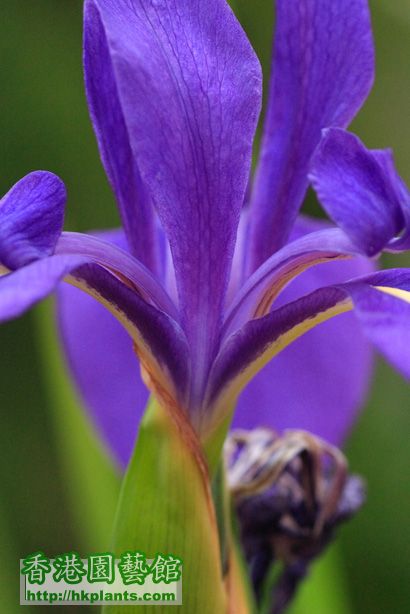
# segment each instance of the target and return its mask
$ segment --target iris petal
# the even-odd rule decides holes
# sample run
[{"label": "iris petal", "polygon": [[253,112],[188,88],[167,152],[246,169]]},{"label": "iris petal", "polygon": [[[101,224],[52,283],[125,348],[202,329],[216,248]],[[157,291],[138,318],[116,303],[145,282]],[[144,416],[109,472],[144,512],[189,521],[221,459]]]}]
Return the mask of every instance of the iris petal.
[{"label": "iris petal", "polygon": [[63,279],[80,288],[105,306],[119,321],[130,335],[144,370],[146,382],[157,395],[166,395],[175,402],[182,402],[187,388],[189,352],[185,336],[175,320],[146,301],[132,288],[105,269],[95,264],[90,264],[91,257],[73,253],[71,254],[58,254],[37,260],[13,272],[1,271],[6,274],[0,279],[0,320],[7,320],[17,317],[53,291]]},{"label": "iris petal", "polygon": [[321,129],[331,126],[345,127],[352,119],[366,98],[373,80],[374,54],[367,0],[300,0],[296,1],[276,0],[276,33],[272,76],[260,158],[251,202],[252,212],[250,270],[254,270],[275,251],[287,242],[308,185],[307,176],[310,158],[321,137]]},{"label": "iris petal", "polygon": [[398,245],[394,238],[404,230],[408,231],[410,227],[410,194],[405,192],[403,183],[395,170],[390,151],[369,151],[355,135],[339,129],[326,130],[313,158],[310,178],[321,202],[329,215],[349,236],[356,246],[369,256],[376,255],[392,243]]},{"label": "iris petal", "polygon": [[[410,316],[410,269],[394,269],[377,273],[344,283],[325,287],[275,310],[267,316],[248,322],[226,342],[213,366],[208,393],[208,403],[216,407],[217,419],[221,419],[224,407],[229,407],[232,401],[256,373],[275,356],[302,335],[319,324],[335,316],[353,309],[364,333],[389,360],[408,378],[410,373],[410,350],[408,321]],[[386,291],[386,287],[394,290]]]},{"label": "iris petal", "polygon": [[136,257],[153,272],[158,272],[159,264],[155,214],[149,197],[142,181],[132,149],[119,98],[107,41],[100,21],[89,7],[84,30],[84,63],[86,92],[91,118],[105,169],[117,199],[122,221],[131,251]]},{"label": "iris petal", "polygon": [[[346,313],[330,320],[309,331],[272,359],[249,383],[239,397],[233,423],[234,427],[251,429],[263,425],[281,431],[291,428],[299,428],[315,434],[332,443],[340,446],[357,418],[360,411],[364,408],[366,395],[370,389],[373,361],[372,349],[353,313]],[[326,285],[343,281],[372,272],[372,263],[365,259],[352,258],[348,260],[327,263],[313,267],[296,278],[283,292],[279,298],[279,304],[283,305]]]},{"label": "iris petal", "polygon": [[85,29],[103,29],[111,60],[117,93],[132,150],[140,175],[168,237],[174,261],[183,324],[188,335],[194,360],[200,363],[195,371],[203,379],[216,340],[234,245],[235,235],[250,169],[252,142],[260,107],[261,89],[260,65],[244,33],[225,0],[194,0],[174,4],[161,0],[89,0],[86,4]]},{"label": "iris petal", "polygon": [[265,315],[269,312],[273,302],[285,286],[305,270],[320,263],[344,259],[359,255],[360,251],[354,246],[345,234],[336,228],[325,228],[308,234],[291,242],[273,255],[247,280],[230,305],[225,318],[224,331],[225,338],[247,320]]},{"label": "iris petal", "polygon": [[37,171],[31,173],[16,183],[6,195],[0,200],[0,263],[10,269],[18,268],[38,259],[52,254],[63,226],[64,210],[66,199],[66,192],[63,182],[55,175],[45,171]]}]

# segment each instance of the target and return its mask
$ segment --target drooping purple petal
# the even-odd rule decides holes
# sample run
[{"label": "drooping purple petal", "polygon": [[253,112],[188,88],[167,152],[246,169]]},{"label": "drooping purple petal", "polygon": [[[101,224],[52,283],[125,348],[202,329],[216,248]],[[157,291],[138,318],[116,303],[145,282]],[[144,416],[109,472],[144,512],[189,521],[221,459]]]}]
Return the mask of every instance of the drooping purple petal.
[{"label": "drooping purple petal", "polygon": [[0,273],[6,273],[0,280],[0,320],[15,318],[52,292],[62,279],[66,278],[99,301],[119,320],[130,335],[140,358],[152,382],[162,387],[178,401],[184,398],[187,386],[188,350],[185,336],[176,321],[167,314],[167,308],[175,312],[175,307],[165,292],[148,270],[119,245],[118,236],[110,236],[110,243],[98,237],[66,233],[59,239],[55,255],[44,257],[11,273],[4,266],[0,266]]},{"label": "drooping purple petal", "polygon": [[374,59],[369,12],[366,0],[340,0],[333,2],[326,0],[276,0],[276,31],[272,77],[260,159],[255,181],[252,202],[251,250],[249,269],[253,271],[276,250],[286,243],[306,191],[309,160],[320,139],[321,129],[331,126],[347,126],[364,101],[372,84]]},{"label": "drooping purple petal", "polygon": [[187,389],[189,370],[189,352],[185,335],[175,320],[148,303],[132,288],[125,284],[103,268],[93,264],[88,264],[73,272],[74,281],[79,287],[93,296],[109,309],[119,320],[130,334],[134,342],[134,346],[145,370],[149,375],[152,383],[160,386],[178,402],[183,402],[187,393]]},{"label": "drooping purple petal", "polygon": [[[63,346],[74,381],[84,401],[84,405],[97,429],[121,468],[125,468],[131,455],[140,420],[148,398],[148,391],[141,378],[139,366],[128,335],[115,319],[98,303],[85,294],[66,284],[60,284],[57,295],[58,319]],[[110,257],[112,245],[128,252],[128,245],[122,230],[100,232],[97,236],[104,248],[105,255]],[[94,257],[98,256],[93,249]]]},{"label": "drooping purple petal", "polygon": [[249,173],[252,141],[260,106],[260,67],[254,52],[225,0],[197,0],[176,3],[170,0],[87,0],[85,29],[103,29],[112,64],[118,96],[131,147],[143,181],[155,206],[169,239],[174,261],[183,319],[196,360],[206,364],[217,332],[234,244],[235,233]]},{"label": "drooping purple petal", "polygon": [[29,174],[16,183],[0,201],[0,262],[9,269],[16,269],[38,259],[51,255],[62,230],[64,217],[64,208],[66,200],[66,191],[63,182],[54,174],[44,171],[37,171]]},{"label": "drooping purple petal", "polygon": [[[213,412],[221,419],[221,407],[229,408],[230,403],[242,390],[247,383],[272,359],[299,337],[320,323],[329,319],[333,316],[350,310],[352,306],[345,291],[338,287],[330,286],[319,290],[276,309],[266,316],[249,321],[225,342],[213,366],[209,381],[207,401],[209,406],[215,408]],[[297,383],[297,373],[295,373],[295,386]]]},{"label": "drooping purple petal", "polygon": [[[118,276],[144,298],[169,315],[177,319],[178,315],[177,308],[161,284],[144,265],[131,255],[124,247],[120,247],[113,233],[100,233],[100,236],[78,233],[64,232],[56,245],[56,254],[75,254],[83,256],[89,261],[101,265]],[[104,234],[109,236],[109,240],[104,239]]]},{"label": "drooping purple petal", "polygon": [[5,321],[18,317],[52,292],[60,281],[75,269],[86,263],[86,259],[75,255],[57,255],[37,260],[17,270],[0,277],[0,321]]},{"label": "drooping purple petal", "polygon": [[410,194],[405,195],[403,183],[395,171],[390,151],[369,151],[356,136],[341,129],[329,129],[324,132],[322,140],[313,157],[311,171],[309,176],[321,202],[330,217],[350,236],[352,240],[365,254],[372,255],[379,253],[398,235],[405,229],[406,222],[403,209],[410,209]]},{"label": "drooping purple petal", "polygon": [[393,152],[390,150],[373,150],[373,154],[378,159],[379,163],[384,169],[390,185],[396,193],[397,199],[400,204],[404,220],[404,229],[399,236],[390,241],[386,251],[397,252],[408,250],[410,249],[410,192],[407,186],[398,173],[395,167]]},{"label": "drooping purple petal", "polygon": [[[376,347],[393,365],[405,378],[410,379],[410,269],[392,269],[378,272],[366,280],[361,280],[348,286],[349,293],[354,303],[355,313],[360,322],[362,329]],[[384,291],[378,289],[384,287]]]},{"label": "drooping purple petal", "polygon": [[123,328],[104,307],[81,291],[67,284],[61,284],[57,296],[58,319],[63,345],[74,381],[94,424],[121,468],[125,468],[131,455],[140,419],[148,398],[148,391],[141,378],[139,365],[129,337]]},{"label": "drooping purple petal", "polygon": [[117,199],[123,224],[131,251],[135,256],[153,272],[158,270],[158,249],[154,213],[149,196],[141,179],[137,164],[131,148],[130,140],[119,98],[110,53],[101,23],[92,6],[88,5],[86,22],[84,30],[84,63],[86,92],[91,117],[104,166]]},{"label": "drooping purple petal", "polygon": [[175,320],[146,301],[131,287],[105,269],[95,264],[89,264],[94,261],[87,255],[73,254],[58,254],[43,258],[8,274],[4,268],[0,271],[7,274],[0,278],[0,321],[17,317],[51,293],[64,278],[69,278],[71,284],[76,285],[102,303],[121,323],[130,335],[146,370],[154,383],[157,383],[178,401],[182,400],[186,394],[187,386],[189,354],[185,336]]},{"label": "drooping purple petal", "polygon": [[[372,354],[370,346],[353,314],[346,313],[324,323],[308,332],[285,349],[264,367],[262,371],[253,378],[240,396],[234,418],[234,427],[253,428],[266,425],[279,431],[289,428],[302,428],[336,444],[341,444],[363,405],[370,382],[372,370]],[[295,279],[279,298],[279,303],[283,305],[320,287],[339,282],[370,272],[371,264],[363,259],[354,259],[341,262],[328,263],[313,267]]]},{"label": "drooping purple petal", "polygon": [[[221,404],[229,407],[229,402],[263,366],[291,343],[318,324],[353,309],[364,333],[376,346],[407,378],[410,374],[410,355],[409,334],[410,312],[410,269],[398,269],[389,271],[385,271],[340,284],[325,287],[276,309],[263,318],[251,321],[230,337],[222,349],[213,367],[208,390],[208,403],[221,411]],[[295,374],[295,385],[297,385],[297,374]]]}]

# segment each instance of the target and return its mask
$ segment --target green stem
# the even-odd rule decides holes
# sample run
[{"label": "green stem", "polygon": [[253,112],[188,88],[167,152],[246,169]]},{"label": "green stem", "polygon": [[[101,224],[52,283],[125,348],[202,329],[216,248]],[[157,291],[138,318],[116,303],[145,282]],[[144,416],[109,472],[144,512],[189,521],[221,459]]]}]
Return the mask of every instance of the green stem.
[{"label": "green stem", "polygon": [[[114,550],[117,556],[128,550],[142,550],[150,560],[158,553],[175,555],[183,560],[183,602],[179,610],[188,614],[196,612],[206,614],[226,614],[226,592],[222,577],[217,526],[211,493],[198,459],[199,450],[195,450],[184,438],[183,434],[171,417],[155,400],[151,400],[141,424],[137,443],[123,483],[116,518],[114,534]],[[107,614],[126,614],[132,606],[111,606]],[[138,612],[142,614],[153,606],[139,606]]]}]

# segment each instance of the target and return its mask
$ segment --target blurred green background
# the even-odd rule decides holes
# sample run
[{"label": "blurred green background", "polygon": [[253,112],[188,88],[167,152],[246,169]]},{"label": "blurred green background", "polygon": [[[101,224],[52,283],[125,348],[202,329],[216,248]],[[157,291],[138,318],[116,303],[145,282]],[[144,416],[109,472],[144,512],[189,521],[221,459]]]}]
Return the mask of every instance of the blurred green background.
[{"label": "blurred green background", "polygon": [[[18,558],[42,547],[50,556],[74,548],[85,554],[88,549],[107,545],[118,480],[93,439],[87,424],[80,424],[81,437],[72,436],[81,420],[75,413],[75,399],[59,364],[51,309],[40,307],[31,313],[0,328],[1,367],[0,376],[1,427],[0,432],[0,612],[17,611]],[[81,68],[82,1],[76,0],[5,0],[0,3],[1,92],[0,97],[0,185],[2,194],[25,173],[38,168],[54,171],[65,180],[69,193],[66,228],[82,230],[115,225],[119,220],[98,156],[86,108]],[[410,606],[410,485],[410,418],[408,385],[380,361],[370,399],[346,447],[352,470],[365,476],[368,483],[368,502],[363,512],[341,534],[339,542],[350,612],[357,614],[408,613]],[[393,146],[401,175],[410,182],[410,0],[375,0],[371,2],[377,53],[376,84],[368,101],[353,128],[371,147]],[[269,60],[273,17],[271,0],[235,0],[235,9],[266,67]],[[410,265],[410,259],[403,256],[394,260],[397,266]]]}]

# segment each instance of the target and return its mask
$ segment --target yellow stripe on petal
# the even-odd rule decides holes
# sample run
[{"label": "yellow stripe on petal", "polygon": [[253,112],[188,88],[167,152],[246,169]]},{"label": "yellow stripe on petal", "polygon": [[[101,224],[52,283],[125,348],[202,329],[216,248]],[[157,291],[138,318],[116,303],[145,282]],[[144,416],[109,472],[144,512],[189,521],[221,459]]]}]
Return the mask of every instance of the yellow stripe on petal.
[{"label": "yellow stripe on petal", "polygon": [[63,280],[87,293],[104,306],[120,323],[126,329],[133,342],[135,351],[140,363],[142,377],[144,382],[154,395],[165,407],[169,407],[171,403],[174,404],[177,397],[175,388],[170,375],[162,364],[161,366],[142,336],[137,326],[114,304],[108,301],[92,287],[83,280],[70,275]]},{"label": "yellow stripe on petal", "polygon": [[[233,402],[252,378],[273,358],[277,355],[294,341],[316,326],[340,314],[353,310],[353,302],[349,299],[343,299],[332,307],[304,320],[285,333],[281,335],[270,344],[266,348],[261,354],[233,379],[229,383],[223,390],[212,405],[212,414],[226,420],[226,408],[233,407]],[[213,424],[213,429],[218,428]]]},{"label": "yellow stripe on petal", "polygon": [[382,286],[375,286],[375,289],[390,295],[396,298],[398,298],[408,303],[410,303],[410,292],[399,288],[390,287]]},{"label": "yellow stripe on petal", "polygon": [[253,318],[260,318],[269,313],[273,303],[290,282],[307,270],[320,264],[329,263],[342,260],[347,260],[352,257],[344,254],[336,255],[332,253],[328,255],[323,254],[319,257],[309,260],[295,263],[287,266],[281,274],[279,280],[277,280],[265,290],[254,311]]}]

